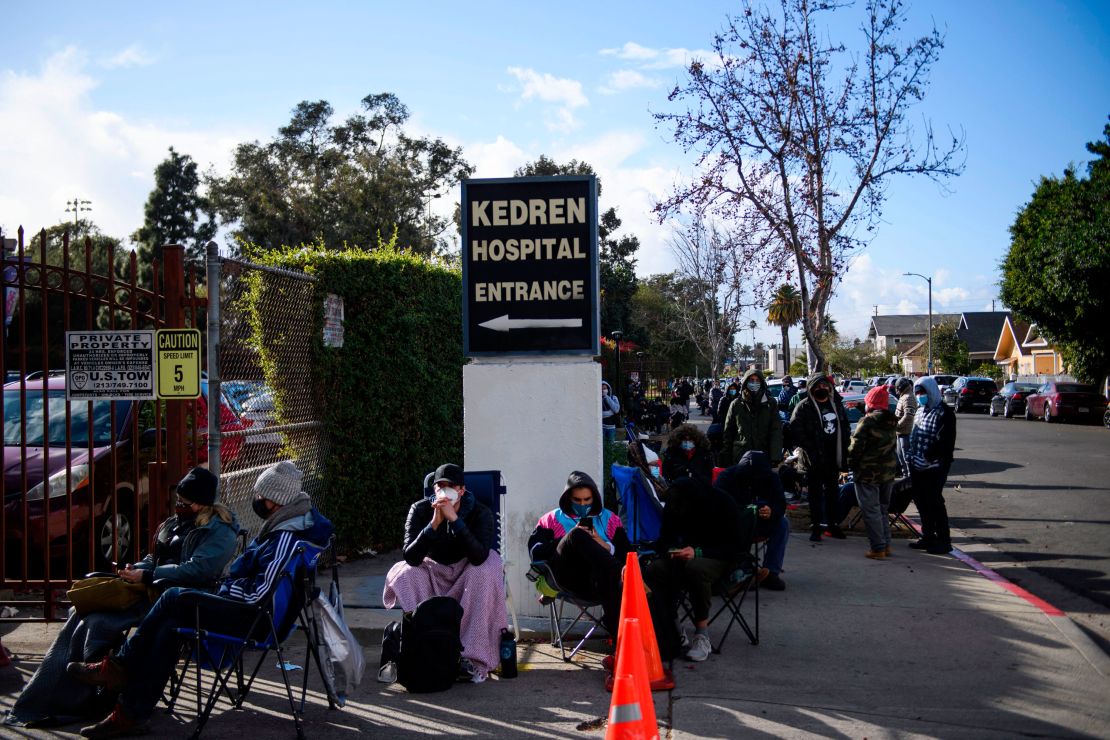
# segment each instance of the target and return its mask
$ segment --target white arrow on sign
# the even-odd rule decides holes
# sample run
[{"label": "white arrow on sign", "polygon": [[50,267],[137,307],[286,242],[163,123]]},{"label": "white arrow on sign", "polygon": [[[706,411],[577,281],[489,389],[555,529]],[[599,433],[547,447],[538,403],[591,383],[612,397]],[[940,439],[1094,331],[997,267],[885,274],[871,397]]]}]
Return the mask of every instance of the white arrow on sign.
[{"label": "white arrow on sign", "polygon": [[507,332],[513,329],[540,328],[581,328],[583,324],[582,319],[578,318],[568,319],[511,319],[507,314],[479,324],[479,326],[496,331]]}]

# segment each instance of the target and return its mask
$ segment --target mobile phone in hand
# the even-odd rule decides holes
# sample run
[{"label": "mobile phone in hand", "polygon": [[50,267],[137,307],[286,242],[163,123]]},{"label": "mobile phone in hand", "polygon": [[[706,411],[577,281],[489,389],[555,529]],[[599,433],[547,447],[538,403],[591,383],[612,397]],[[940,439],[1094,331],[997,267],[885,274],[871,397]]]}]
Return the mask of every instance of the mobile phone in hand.
[{"label": "mobile phone in hand", "polygon": [[594,516],[584,516],[579,519],[577,526],[582,528],[591,529],[593,528],[593,524]]}]

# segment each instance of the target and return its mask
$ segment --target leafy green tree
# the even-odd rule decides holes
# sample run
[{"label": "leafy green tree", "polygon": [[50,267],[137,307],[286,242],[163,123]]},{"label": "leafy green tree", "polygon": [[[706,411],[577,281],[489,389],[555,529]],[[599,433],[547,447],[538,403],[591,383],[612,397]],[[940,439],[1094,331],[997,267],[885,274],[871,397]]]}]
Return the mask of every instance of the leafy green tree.
[{"label": "leafy green tree", "polygon": [[218,227],[211,203],[198,192],[201,182],[196,163],[189,155],[180,154],[170,147],[169,156],[155,168],[155,184],[144,207],[144,224],[130,236],[138,246],[138,252],[144,284],[150,284],[154,260],[161,261],[163,245],[180,244],[186,248],[186,261],[201,261],[205,259],[206,244],[215,237]]},{"label": "leafy green tree", "polygon": [[956,324],[948,322],[935,325],[932,336],[933,355],[946,373],[961,375],[967,374],[971,367],[967,343],[959,338]]},{"label": "leafy green tree", "polygon": [[473,172],[460,151],[437,139],[410,136],[402,129],[409,116],[408,110],[393,93],[370,94],[362,100],[363,113],[354,115],[340,124],[332,124],[333,108],[327,101],[305,101],[297,105],[290,121],[269,144],[245,143],[236,148],[231,174],[225,178],[209,175],[210,196],[219,216],[237,226],[233,233],[242,242],[266,249],[321,242],[329,249],[342,249],[349,244],[374,248],[380,235],[387,242],[396,231],[398,244],[426,255],[446,248],[450,220],[431,214],[431,203]]},{"label": "leafy green tree", "polygon": [[1010,230],[1012,243],[1002,265],[1001,298],[1018,316],[1036,324],[1041,332],[1060,349],[1066,365],[1080,378],[1094,382],[1106,377],[1110,370],[1110,326],[1106,319],[1110,311],[1110,190],[1110,123],[1103,128],[1103,139],[1087,144],[1087,150],[1098,157],[1087,164],[1087,178],[1078,177],[1074,167],[1067,168],[1062,178],[1042,177],[1030,201],[1022,208]]},{"label": "leafy green tree", "polygon": [[679,307],[683,293],[689,287],[674,273],[651,276],[639,282],[635,293],[630,303],[630,317],[632,322],[643,331],[646,340],[641,343],[647,348],[657,367],[661,363],[669,368],[671,373],[685,374],[694,373],[698,351],[683,327]]},{"label": "leafy green tree", "polygon": [[861,377],[888,373],[898,370],[892,364],[889,356],[875,350],[873,343],[860,341],[858,338],[851,341],[839,341],[829,342],[825,347],[825,354],[829,363],[829,367],[832,372]]},{"label": "leafy green tree", "polygon": [[[636,262],[635,255],[641,245],[636,235],[618,235],[622,223],[615,209],[611,207],[599,215],[599,274],[601,298],[600,311],[600,333],[605,336],[618,329],[624,332],[626,338],[642,344],[646,342],[645,332],[631,320],[631,302],[637,288],[635,269]],[[596,174],[588,163],[574,160],[561,164],[542,154],[537,160],[526,164],[515,171],[517,177]],[[600,177],[598,183],[598,196],[600,201],[602,190]]]}]

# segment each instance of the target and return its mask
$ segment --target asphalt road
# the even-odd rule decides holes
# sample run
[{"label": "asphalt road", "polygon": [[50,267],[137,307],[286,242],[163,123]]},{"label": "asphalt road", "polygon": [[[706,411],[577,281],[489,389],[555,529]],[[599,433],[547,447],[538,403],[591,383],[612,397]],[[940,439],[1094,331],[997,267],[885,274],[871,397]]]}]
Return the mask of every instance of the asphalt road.
[{"label": "asphalt road", "polygon": [[1110,644],[1110,431],[1099,425],[1055,424],[966,413],[958,415],[957,452],[945,494],[952,526],[964,532],[974,543],[990,546],[973,554],[977,559],[1067,613],[1108,649]]}]

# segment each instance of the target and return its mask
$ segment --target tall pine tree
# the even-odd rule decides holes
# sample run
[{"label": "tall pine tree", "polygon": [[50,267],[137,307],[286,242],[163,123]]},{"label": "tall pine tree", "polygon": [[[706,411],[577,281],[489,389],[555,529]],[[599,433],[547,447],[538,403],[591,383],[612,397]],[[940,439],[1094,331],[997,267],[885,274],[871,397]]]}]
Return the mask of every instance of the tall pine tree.
[{"label": "tall pine tree", "polygon": [[206,243],[215,236],[217,229],[215,215],[209,201],[198,193],[200,182],[196,162],[188,155],[179,154],[170,146],[169,156],[155,168],[155,185],[148,198],[144,208],[144,224],[130,237],[138,246],[143,284],[149,285],[153,261],[162,259],[162,247],[167,244],[180,244],[186,247],[186,261],[204,261]]}]

